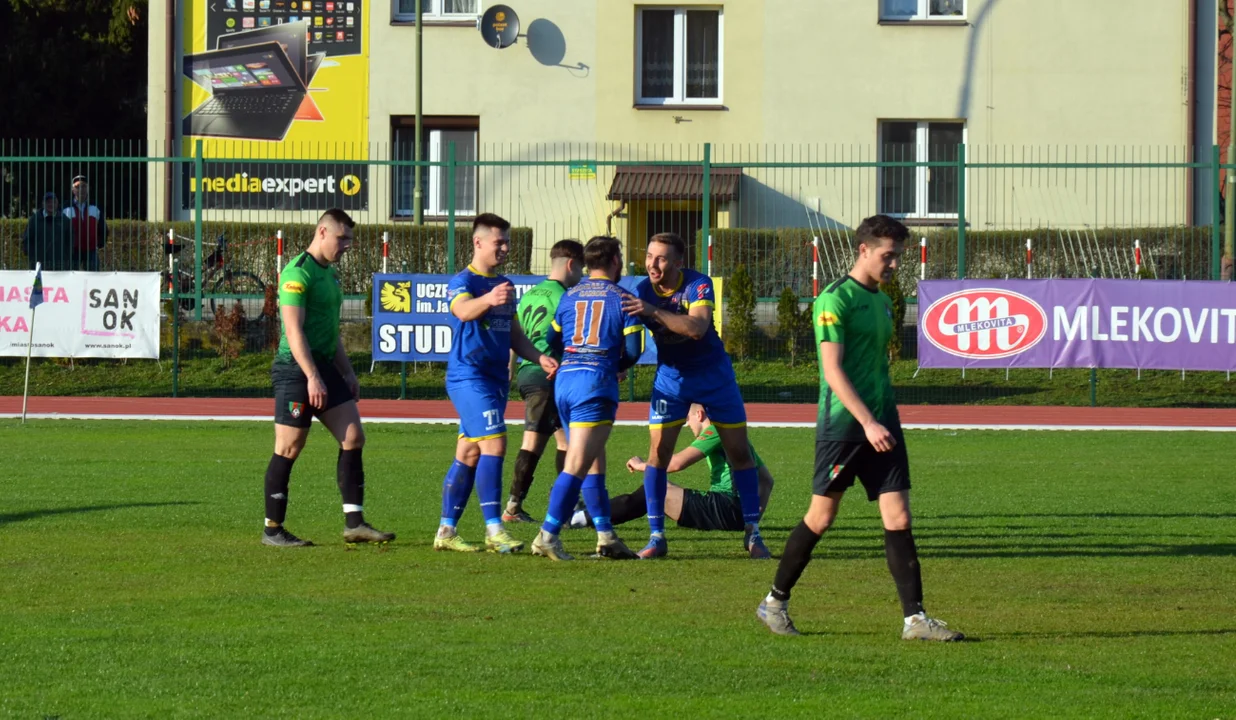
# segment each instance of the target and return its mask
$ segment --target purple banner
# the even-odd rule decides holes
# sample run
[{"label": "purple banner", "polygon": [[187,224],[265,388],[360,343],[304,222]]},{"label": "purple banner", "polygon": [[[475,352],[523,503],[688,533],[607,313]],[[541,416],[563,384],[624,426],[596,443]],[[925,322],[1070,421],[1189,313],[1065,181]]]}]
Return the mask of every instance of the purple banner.
[{"label": "purple banner", "polygon": [[1236,370],[1236,283],[1203,281],[1084,279],[1046,279],[1042,280],[931,280],[918,283],[918,354],[920,368],[1124,368],[1221,371]]}]

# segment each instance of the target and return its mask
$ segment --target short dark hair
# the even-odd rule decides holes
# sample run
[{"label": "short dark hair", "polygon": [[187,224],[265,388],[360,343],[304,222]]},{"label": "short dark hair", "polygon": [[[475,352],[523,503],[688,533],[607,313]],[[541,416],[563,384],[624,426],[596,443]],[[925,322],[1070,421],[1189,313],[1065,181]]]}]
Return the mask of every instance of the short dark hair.
[{"label": "short dark hair", "polygon": [[493,213],[484,213],[477,216],[473,221],[472,230],[474,235],[479,227],[485,227],[501,231],[506,231],[510,229],[511,225],[507,220]]},{"label": "short dark hair", "polygon": [[681,236],[673,232],[664,232],[653,235],[648,242],[650,244],[655,242],[668,245],[674,248],[679,259],[684,259],[686,255],[686,245]]},{"label": "short dark hair", "polygon": [[319,225],[328,218],[332,220],[337,224],[344,227],[351,228],[355,228],[355,221],[343,210],[339,208],[330,208],[321,215],[318,221]]},{"label": "short dark hair", "polygon": [[904,243],[909,236],[909,230],[904,224],[893,218],[883,214],[878,214],[864,219],[855,231],[853,243],[855,248],[864,243],[869,244],[874,240],[880,238],[885,238]]},{"label": "short dark hair", "polygon": [[559,241],[553,245],[550,251],[550,257],[551,261],[558,258],[568,258],[573,260],[578,263],[583,263],[584,259],[584,246],[576,240],[569,239]]},{"label": "short dark hair", "polygon": [[608,236],[595,236],[589,240],[584,249],[584,263],[588,270],[605,269],[621,254],[621,244],[618,239]]}]

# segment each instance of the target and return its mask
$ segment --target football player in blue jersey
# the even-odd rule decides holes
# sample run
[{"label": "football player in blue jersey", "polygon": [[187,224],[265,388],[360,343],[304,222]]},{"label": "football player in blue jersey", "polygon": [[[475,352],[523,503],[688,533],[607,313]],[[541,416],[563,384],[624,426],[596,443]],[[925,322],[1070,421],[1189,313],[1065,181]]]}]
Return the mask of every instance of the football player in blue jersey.
[{"label": "football player in blue jersey", "polygon": [[601,558],[634,559],[639,558],[617,537],[610,520],[610,502],[605,483],[606,461],[605,446],[614,422],[619,401],[619,375],[637,361],[642,351],[644,326],[638,318],[623,312],[623,298],[630,295],[616,284],[622,269],[621,243],[616,238],[599,236],[585,244],[584,263],[589,276],[567,291],[560,300],[548,336],[551,347],[562,350],[554,391],[560,419],[567,434],[567,453],[563,470],[553,485],[544,522],[531,547],[531,553],[555,560],[573,560],[563,547],[558,533],[569,519],[581,491],[597,531],[596,555]]},{"label": "football player in blue jersey", "polygon": [[716,296],[709,276],[684,267],[685,243],[675,232],[655,234],[648,241],[645,262],[647,277],[637,284],[635,294],[624,299],[623,307],[628,314],[642,318],[657,343],[658,362],[651,397],[649,423],[651,442],[644,479],[651,539],[639,555],[646,559],[664,556],[669,552],[664,534],[664,505],[667,488],[667,469],[691,403],[702,404],[718,432],[733,473],[733,485],[740,498],[745,528],[745,544],[751,558],[764,559],[772,557],[759,534],[760,509],[758,472],[747,439],[745,408],[729,356],[712,322]]},{"label": "football player in blue jersey", "polygon": [[557,371],[557,361],[536,349],[522,331],[516,319],[514,286],[495,269],[504,263],[510,248],[509,221],[487,212],[477,217],[473,224],[473,257],[467,268],[450,278],[447,291],[453,337],[446,373],[446,390],[460,418],[456,456],[444,479],[441,521],[434,542],[434,549],[471,552],[479,549],[458,536],[456,525],[463,512],[475,482],[486,527],[486,550],[501,553],[519,552],[524,546],[506,531],[501,519],[502,472],[506,446],[505,411],[510,384],[508,364],[510,351],[539,364],[550,378]]}]

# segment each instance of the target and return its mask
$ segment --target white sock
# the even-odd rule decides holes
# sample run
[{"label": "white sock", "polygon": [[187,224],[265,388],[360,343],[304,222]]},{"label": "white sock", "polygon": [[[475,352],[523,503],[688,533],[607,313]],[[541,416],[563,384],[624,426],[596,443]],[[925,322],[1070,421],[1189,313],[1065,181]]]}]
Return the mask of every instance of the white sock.
[{"label": "white sock", "polygon": [[766,603],[775,604],[783,604],[782,602],[774,597],[771,592],[766,596],[765,601]]},{"label": "white sock", "polygon": [[572,516],[569,525],[572,527],[587,527],[587,514],[585,510],[576,510]]},{"label": "white sock", "polygon": [[504,531],[503,523],[497,522],[495,523],[490,523],[486,524],[486,537],[492,537]]},{"label": "white sock", "polygon": [[922,620],[926,619],[925,612],[921,612],[914,615],[908,616],[904,618],[904,624],[907,626],[911,625],[915,620]]}]

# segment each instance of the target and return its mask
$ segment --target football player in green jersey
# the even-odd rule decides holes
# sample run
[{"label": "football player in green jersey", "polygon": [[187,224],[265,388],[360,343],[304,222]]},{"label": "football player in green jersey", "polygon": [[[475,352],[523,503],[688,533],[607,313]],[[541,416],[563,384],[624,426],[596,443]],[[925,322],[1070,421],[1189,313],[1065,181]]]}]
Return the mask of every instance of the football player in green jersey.
[{"label": "football player in green jersey", "polygon": [[810,560],[813,549],[833,521],[844,493],[857,480],[863,484],[868,500],[878,502],[884,530],[886,557],[903,609],[902,639],[957,641],[965,636],[924,613],[920,566],[912,534],[909,501],[910,479],[908,459],[889,372],[888,341],[895,330],[891,300],[878,286],[892,279],[899,265],[909,231],[901,222],[882,214],[864,219],[853,235],[858,256],[849,274],[828,285],[816,299],[811,312],[820,361],[820,390],[812,502],[805,517],[789,536],[770,592],[757,609],[757,616],[776,634],[799,635],[788,614],[789,595]]},{"label": "football player in green jersey", "polygon": [[299,547],[313,544],[294,535],[284,528],[291,468],[306,442],[314,415],[330,431],[340,445],[337,467],[337,482],[342,498],[345,521],[344,542],[388,542],[396,535],[374,529],[363,518],[364,477],[361,453],[366,440],[358,411],[359,384],[343,345],[339,325],[343,296],[335,265],[352,245],[354,222],[342,209],[329,209],[320,218],[308,249],[290,259],[279,278],[279,301],[282,324],[280,343],[271,368],[275,399],[275,448],[265,476],[266,520],[262,543],[279,547]]},{"label": "football player in green jersey", "polygon": [[[564,466],[567,442],[559,420],[554,397],[554,381],[547,378],[545,371],[538,364],[519,357],[515,368],[516,380],[521,399],[525,401],[525,419],[521,447],[515,462],[509,499],[502,516],[503,523],[538,522],[524,511],[522,504],[531,486],[535,470],[552,434],[556,443],[556,472],[560,474]],[[583,271],[583,246],[579,241],[566,239],[558,242],[550,249],[551,268],[548,278],[523,294],[516,311],[519,323],[525,334],[535,347],[543,353],[552,354],[547,342],[547,336],[561,296],[580,281]],[[516,354],[511,352],[512,363],[517,362]]]}]

